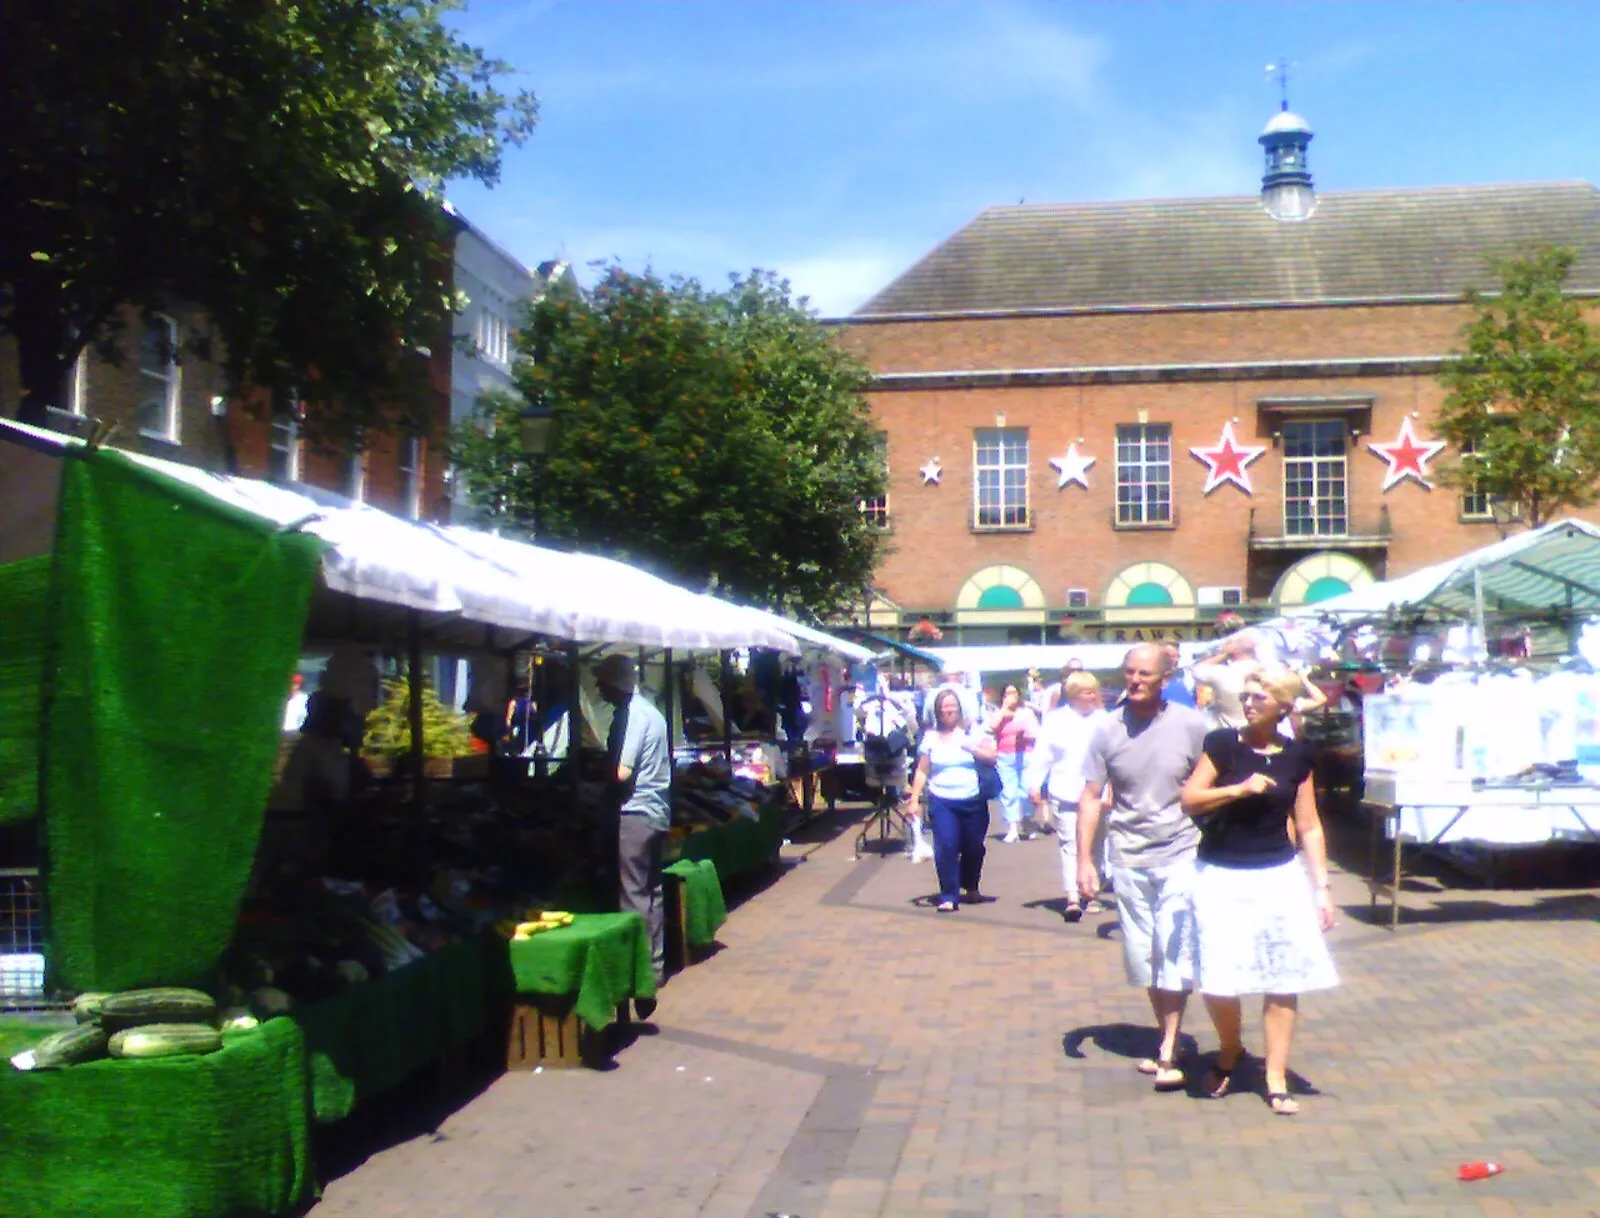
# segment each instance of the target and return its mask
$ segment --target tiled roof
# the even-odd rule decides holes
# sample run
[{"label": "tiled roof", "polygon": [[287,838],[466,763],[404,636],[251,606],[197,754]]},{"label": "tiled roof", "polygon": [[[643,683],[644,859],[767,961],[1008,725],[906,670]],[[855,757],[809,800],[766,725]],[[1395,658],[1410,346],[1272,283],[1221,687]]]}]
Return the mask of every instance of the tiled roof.
[{"label": "tiled roof", "polygon": [[1580,253],[1568,286],[1576,290],[1600,290],[1600,191],[1585,181],[1323,193],[1309,220],[1279,221],[1265,213],[1257,196],[1078,204],[1001,206],[987,209],[858,309],[854,318],[933,314],[1458,297],[1468,286],[1493,287],[1485,255],[1512,253],[1543,244],[1574,246]]}]

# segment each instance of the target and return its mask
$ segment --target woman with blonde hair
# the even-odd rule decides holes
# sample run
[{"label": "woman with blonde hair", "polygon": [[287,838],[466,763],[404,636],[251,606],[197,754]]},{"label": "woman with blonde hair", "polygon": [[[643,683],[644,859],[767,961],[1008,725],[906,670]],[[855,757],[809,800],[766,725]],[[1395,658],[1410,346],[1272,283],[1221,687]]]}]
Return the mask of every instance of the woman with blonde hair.
[{"label": "woman with blonde hair", "polygon": [[[1324,833],[1317,812],[1312,774],[1314,751],[1305,741],[1285,739],[1277,729],[1304,690],[1300,676],[1283,666],[1259,666],[1244,678],[1240,696],[1245,726],[1220,728],[1206,735],[1202,753],[1182,792],[1183,806],[1202,831],[1192,895],[1198,987],[1216,1028],[1220,1044],[1216,1063],[1204,1085],[1211,1098],[1226,1096],[1243,1055],[1241,995],[1262,993],[1267,1099],[1273,1113],[1293,1116],[1300,1108],[1288,1089],[1287,1068],[1301,993],[1336,986],[1337,976],[1322,934],[1333,924]],[[1290,816],[1306,861],[1302,865],[1289,829]]]},{"label": "woman with blonde hair", "polygon": [[963,899],[973,904],[981,900],[979,889],[989,818],[988,801],[980,795],[979,764],[993,764],[997,755],[996,742],[980,729],[972,729],[964,713],[961,699],[953,689],[942,689],[933,700],[933,725],[922,737],[908,802],[915,808],[926,789],[933,838],[934,862],[940,888],[937,910],[946,913],[955,912]]},{"label": "woman with blonde hair", "polygon": [[[1084,763],[1094,730],[1106,716],[1098,678],[1086,671],[1074,671],[1063,680],[1061,705],[1044,715],[1025,779],[1029,793],[1036,806],[1042,806],[1047,796],[1059,844],[1063,886],[1067,902],[1062,915],[1066,922],[1078,922],[1085,912],[1096,913],[1104,911],[1097,899],[1082,905],[1078,891],[1077,842],[1078,800],[1085,784]],[[1105,873],[1104,859],[1096,859],[1101,874]]]}]

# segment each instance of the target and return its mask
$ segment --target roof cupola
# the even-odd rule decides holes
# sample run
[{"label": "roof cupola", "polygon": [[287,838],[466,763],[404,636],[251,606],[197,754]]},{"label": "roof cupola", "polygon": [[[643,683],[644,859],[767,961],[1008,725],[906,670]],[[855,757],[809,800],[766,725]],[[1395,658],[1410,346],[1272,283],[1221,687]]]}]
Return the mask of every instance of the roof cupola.
[{"label": "roof cupola", "polygon": [[1279,64],[1277,70],[1283,92],[1280,110],[1268,121],[1258,139],[1265,153],[1265,169],[1262,181],[1261,204],[1276,220],[1297,221],[1309,218],[1315,209],[1316,199],[1306,153],[1314,134],[1306,121],[1287,107],[1287,64]]}]

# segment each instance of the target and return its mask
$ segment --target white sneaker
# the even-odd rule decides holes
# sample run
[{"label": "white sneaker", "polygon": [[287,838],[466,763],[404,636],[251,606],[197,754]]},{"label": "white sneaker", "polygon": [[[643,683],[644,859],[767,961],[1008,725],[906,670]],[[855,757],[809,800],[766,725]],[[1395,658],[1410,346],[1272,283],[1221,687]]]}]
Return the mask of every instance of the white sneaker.
[{"label": "white sneaker", "polygon": [[1018,829],[1013,825],[1008,831],[1002,840],[1006,843],[1015,843],[1019,841],[1020,837]]}]

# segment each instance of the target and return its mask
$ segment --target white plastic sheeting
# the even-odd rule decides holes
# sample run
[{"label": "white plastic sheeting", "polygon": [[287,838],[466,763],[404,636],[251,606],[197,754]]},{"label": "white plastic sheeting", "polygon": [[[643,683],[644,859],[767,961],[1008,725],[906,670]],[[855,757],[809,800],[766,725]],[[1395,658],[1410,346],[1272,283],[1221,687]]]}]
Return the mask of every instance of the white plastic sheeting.
[{"label": "white plastic sheeting", "polygon": [[[695,593],[623,563],[595,556],[547,549],[468,529],[407,520],[313,486],[289,488],[126,452],[129,460],[284,529],[294,528],[325,541],[321,581],[332,592],[468,623],[576,641],[699,650],[761,646],[793,654],[818,645],[817,633],[776,616]],[[49,453],[79,445],[81,440],[0,419],[0,436]],[[826,648],[843,654],[865,650],[825,634]]]}]

